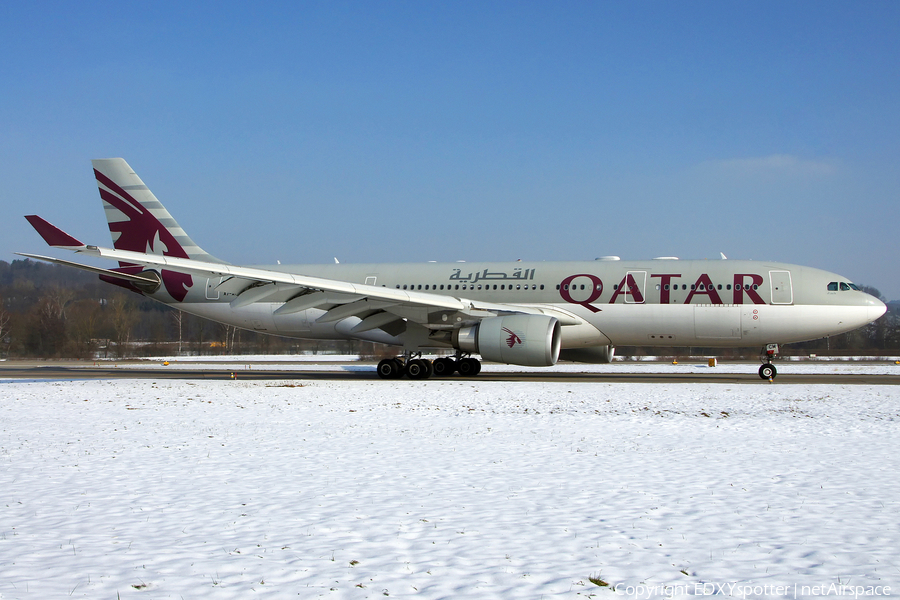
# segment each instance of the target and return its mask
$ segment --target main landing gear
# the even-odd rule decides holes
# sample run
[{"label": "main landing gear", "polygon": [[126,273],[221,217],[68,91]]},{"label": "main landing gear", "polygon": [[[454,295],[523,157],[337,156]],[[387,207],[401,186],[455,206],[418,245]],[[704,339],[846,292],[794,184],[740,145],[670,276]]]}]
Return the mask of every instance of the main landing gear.
[{"label": "main landing gear", "polygon": [[777,369],[772,363],[772,361],[778,353],[778,344],[767,344],[760,358],[764,361],[758,372],[761,379],[773,380],[777,375]]},{"label": "main landing gear", "polygon": [[414,380],[423,380],[432,377],[447,377],[457,373],[464,377],[474,377],[481,371],[481,364],[479,360],[459,352],[455,357],[442,357],[432,361],[421,358],[421,353],[407,353],[402,357],[383,359],[378,363],[377,372],[381,379],[399,379],[405,375]]}]

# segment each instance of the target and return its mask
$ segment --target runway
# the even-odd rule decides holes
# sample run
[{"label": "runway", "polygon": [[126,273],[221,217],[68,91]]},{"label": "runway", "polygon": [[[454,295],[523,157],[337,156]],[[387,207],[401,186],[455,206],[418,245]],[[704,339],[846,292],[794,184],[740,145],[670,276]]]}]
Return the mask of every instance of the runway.
[{"label": "runway", "polygon": [[[352,381],[379,380],[372,363],[303,363],[303,370],[271,369],[271,363],[241,363],[233,369],[221,364],[213,364],[174,368],[123,363],[95,366],[68,366],[63,363],[14,361],[0,363],[0,379],[64,380],[141,379],[217,380],[289,380]],[[753,385],[806,385],[821,384],[844,385],[900,385],[900,368],[897,374],[871,373],[816,373],[791,372],[792,368],[803,371],[798,365],[788,364],[778,365],[779,372],[774,382],[762,379],[754,373],[733,373],[724,368],[707,372],[666,373],[650,372],[648,364],[636,363],[625,372],[580,372],[547,370],[523,372],[491,372],[487,369],[474,378],[468,379],[455,375],[445,378],[433,378],[429,381],[449,381],[580,383],[647,383],[662,384],[711,383]],[[392,381],[383,381],[386,386],[392,385]]]}]

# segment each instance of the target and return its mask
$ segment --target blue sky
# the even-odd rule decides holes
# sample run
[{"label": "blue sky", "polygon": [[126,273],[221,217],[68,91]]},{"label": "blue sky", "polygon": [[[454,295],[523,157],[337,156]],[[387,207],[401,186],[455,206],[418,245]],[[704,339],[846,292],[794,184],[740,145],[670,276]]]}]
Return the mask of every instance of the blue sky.
[{"label": "blue sky", "polygon": [[586,259],[613,254],[629,260],[665,256],[775,260],[829,269],[900,300],[897,224],[900,160],[900,2],[407,2],[193,3],[165,2],[7,3],[0,10],[0,260],[14,260],[13,251],[48,251],[21,215],[37,213],[88,243],[110,244],[89,159],[123,156],[199,244],[218,257],[238,263],[411,261],[444,260]]}]

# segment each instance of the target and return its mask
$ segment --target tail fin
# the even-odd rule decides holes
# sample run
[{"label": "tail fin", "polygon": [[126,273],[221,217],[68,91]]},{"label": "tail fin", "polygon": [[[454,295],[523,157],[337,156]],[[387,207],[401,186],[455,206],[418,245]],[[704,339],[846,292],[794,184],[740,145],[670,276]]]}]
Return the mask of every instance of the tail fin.
[{"label": "tail fin", "polygon": [[185,232],[123,158],[97,159],[92,161],[115,249],[223,263],[199,247]]},{"label": "tail fin", "polygon": [[75,250],[85,248],[85,244],[40,217],[36,215],[24,216],[49,246]]}]

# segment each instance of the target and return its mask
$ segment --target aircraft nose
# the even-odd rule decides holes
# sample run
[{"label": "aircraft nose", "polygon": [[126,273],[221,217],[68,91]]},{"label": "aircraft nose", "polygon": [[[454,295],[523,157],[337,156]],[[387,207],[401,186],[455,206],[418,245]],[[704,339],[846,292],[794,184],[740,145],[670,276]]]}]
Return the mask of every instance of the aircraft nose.
[{"label": "aircraft nose", "polygon": [[868,302],[868,308],[867,313],[869,322],[875,321],[883,315],[884,315],[887,310],[886,304],[876,298],[872,297]]}]

